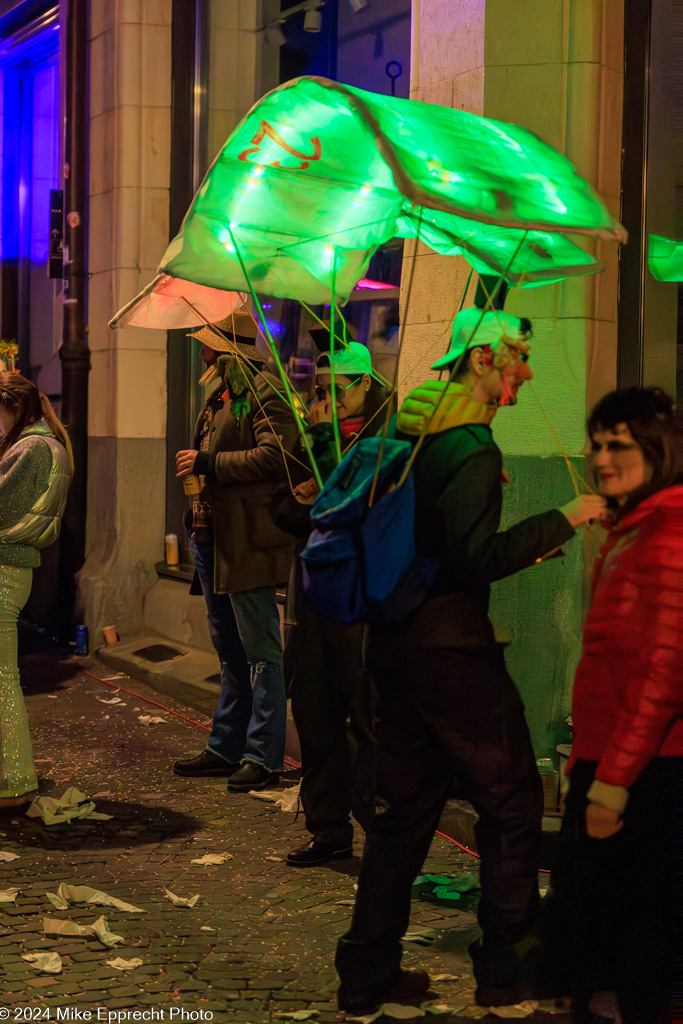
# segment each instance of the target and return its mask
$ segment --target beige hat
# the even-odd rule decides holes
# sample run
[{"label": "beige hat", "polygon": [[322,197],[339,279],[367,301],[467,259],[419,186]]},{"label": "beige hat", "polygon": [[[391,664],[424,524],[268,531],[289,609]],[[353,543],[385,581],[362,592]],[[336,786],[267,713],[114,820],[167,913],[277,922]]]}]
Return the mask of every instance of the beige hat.
[{"label": "beige hat", "polygon": [[485,312],[476,306],[463,309],[455,316],[452,327],[451,340],[449,352],[430,367],[435,370],[450,366],[468,349],[496,344],[501,339],[515,341],[526,340],[530,332],[530,323],[501,310],[490,310]]},{"label": "beige hat", "polygon": [[235,346],[238,352],[247,358],[255,361],[264,362],[266,358],[259,348],[251,342],[256,340],[257,334],[257,328],[254,319],[247,313],[240,311],[218,322],[214,325],[222,334],[226,335],[228,340],[207,326],[202,327],[197,331],[188,335],[199,340],[208,347],[215,351],[235,354]]}]

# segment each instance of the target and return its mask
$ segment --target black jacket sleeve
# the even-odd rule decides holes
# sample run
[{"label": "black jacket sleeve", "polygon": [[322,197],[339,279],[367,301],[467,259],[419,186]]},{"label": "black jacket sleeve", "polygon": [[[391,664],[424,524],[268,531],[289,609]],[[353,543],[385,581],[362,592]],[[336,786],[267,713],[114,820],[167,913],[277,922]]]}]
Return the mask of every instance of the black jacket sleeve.
[{"label": "black jacket sleeve", "polygon": [[449,569],[464,584],[488,583],[513,574],[529,566],[574,535],[574,531],[565,516],[557,509],[527,518],[506,531],[498,532],[502,505],[502,457],[496,445],[486,445],[478,448],[456,467],[434,505],[438,533],[445,539],[445,552],[440,553]]}]

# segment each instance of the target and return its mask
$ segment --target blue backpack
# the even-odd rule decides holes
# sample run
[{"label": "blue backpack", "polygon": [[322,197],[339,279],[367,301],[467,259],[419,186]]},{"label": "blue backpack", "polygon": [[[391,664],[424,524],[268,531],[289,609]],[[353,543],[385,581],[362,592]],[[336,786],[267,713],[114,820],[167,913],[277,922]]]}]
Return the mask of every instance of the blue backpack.
[{"label": "blue backpack", "polygon": [[415,548],[415,495],[412,468],[401,485],[397,485],[414,448],[411,442],[390,438],[384,441],[372,506],[370,502],[380,454],[381,436],[359,440],[332,473],[313,504],[311,512],[314,528],[301,555],[304,565],[304,586],[309,600],[318,614],[343,624],[364,620],[372,624],[398,624],[423,603],[442,563],[437,560],[417,555]]}]

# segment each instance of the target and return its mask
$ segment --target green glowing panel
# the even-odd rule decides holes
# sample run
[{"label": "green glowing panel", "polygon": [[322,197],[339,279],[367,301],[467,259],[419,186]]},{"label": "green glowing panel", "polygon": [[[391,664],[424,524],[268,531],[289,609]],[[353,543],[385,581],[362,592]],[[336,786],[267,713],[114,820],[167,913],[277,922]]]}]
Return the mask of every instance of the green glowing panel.
[{"label": "green glowing panel", "polygon": [[545,283],[573,273],[590,273],[600,268],[593,259],[557,232],[577,232],[623,241],[626,235],[597,196],[566,159],[526,130],[457,110],[372,94],[322,78],[299,78],[266,95],[236,128],[215,160],[187,214],[180,234],[172,241],[160,265],[160,272],[215,288],[242,290],[247,286],[234,246],[238,247],[255,288],[262,293],[314,302],[329,301],[333,280],[337,297],[343,300],[365,272],[375,248],[397,235],[415,236],[419,207],[424,209],[419,235],[438,251],[463,252],[476,268],[495,273],[505,266],[525,229],[530,231],[508,276],[515,282],[524,271],[524,284]]},{"label": "green glowing panel", "polygon": [[604,265],[561,234],[486,225],[454,215],[422,208],[422,210],[406,211],[399,219],[397,232],[401,237],[412,238],[419,236],[420,240],[437,252],[444,255],[464,255],[477,272],[484,274],[496,273],[505,275],[511,286],[532,287],[560,281],[569,276],[584,275],[601,271]]},{"label": "green glowing panel", "polygon": [[664,237],[650,234],[648,240],[648,265],[651,273],[657,280],[665,282],[683,282],[683,242],[678,242]]}]

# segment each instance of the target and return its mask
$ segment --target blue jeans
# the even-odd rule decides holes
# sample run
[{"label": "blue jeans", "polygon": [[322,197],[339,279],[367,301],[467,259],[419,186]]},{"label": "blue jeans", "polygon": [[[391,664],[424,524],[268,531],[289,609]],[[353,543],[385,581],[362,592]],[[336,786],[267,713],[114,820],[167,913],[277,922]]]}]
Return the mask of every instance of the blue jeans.
[{"label": "blue jeans", "polygon": [[210,636],[221,663],[221,694],[214,714],[212,732],[206,748],[234,765],[245,759],[253,761],[273,772],[283,768],[287,708],[276,587],[267,587],[231,594],[214,594],[214,542],[197,541],[193,535],[190,542],[206,604]]}]

